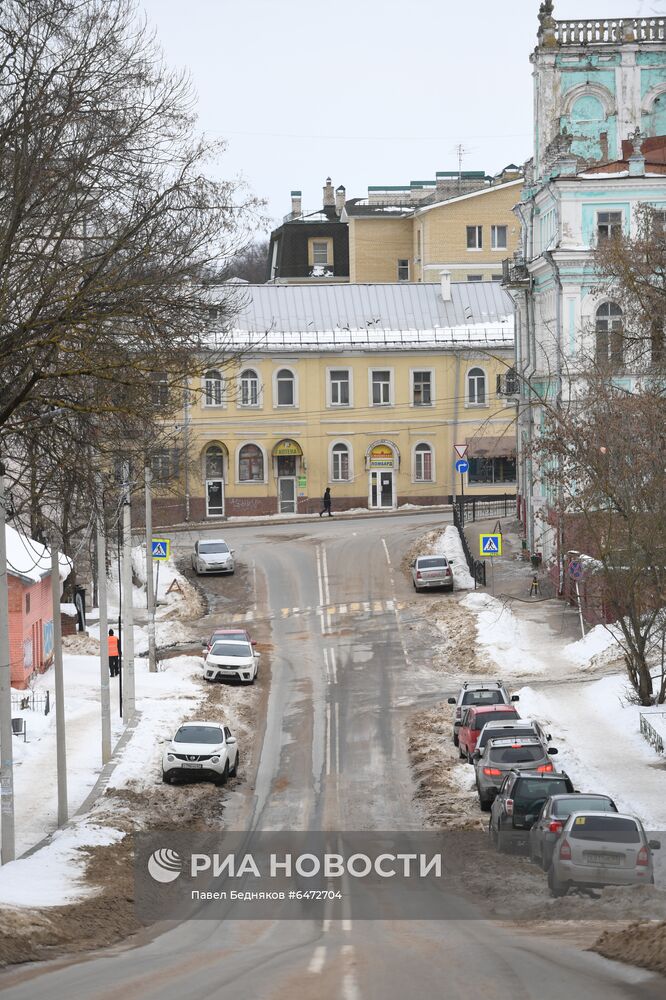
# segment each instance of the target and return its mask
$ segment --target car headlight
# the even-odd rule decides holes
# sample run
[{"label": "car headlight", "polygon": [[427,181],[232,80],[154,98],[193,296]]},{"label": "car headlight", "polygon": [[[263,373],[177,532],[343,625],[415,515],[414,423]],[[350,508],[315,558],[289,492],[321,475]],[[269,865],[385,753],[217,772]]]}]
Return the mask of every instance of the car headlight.
[{"label": "car headlight", "polygon": [[220,757],[218,756],[214,756],[211,758],[211,762],[214,764],[215,764],[219,763],[220,759]]},{"label": "car headlight", "polygon": [[176,759],[172,753],[168,753],[167,756],[167,761],[172,762]]}]

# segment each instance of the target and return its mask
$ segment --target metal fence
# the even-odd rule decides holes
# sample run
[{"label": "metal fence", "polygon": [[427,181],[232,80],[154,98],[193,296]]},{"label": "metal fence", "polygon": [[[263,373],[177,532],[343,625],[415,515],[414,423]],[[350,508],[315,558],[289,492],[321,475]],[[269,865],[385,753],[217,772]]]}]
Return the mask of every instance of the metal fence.
[{"label": "metal fence", "polygon": [[48,689],[43,693],[37,693],[29,691],[11,694],[11,704],[12,710],[17,712],[27,710],[38,712],[47,715],[50,713],[52,706],[50,693]]},{"label": "metal fence", "polygon": [[[464,497],[463,522],[470,523],[479,520],[504,517],[517,517],[517,499],[515,494],[506,494],[489,499],[470,497]],[[458,498],[459,505],[462,498]]]},{"label": "metal fence", "polygon": [[474,558],[469,547],[464,531],[464,522],[461,516],[459,505],[453,504],[453,518],[454,524],[458,531],[468,567],[470,573],[475,581],[475,589],[477,584],[482,586],[486,586],[486,564],[485,560],[478,560]]},{"label": "metal fence", "polygon": [[640,730],[645,739],[660,753],[664,754],[664,736],[656,730],[652,724],[648,720],[656,716],[662,719],[666,718],[666,712],[655,712],[648,715],[640,713]]}]

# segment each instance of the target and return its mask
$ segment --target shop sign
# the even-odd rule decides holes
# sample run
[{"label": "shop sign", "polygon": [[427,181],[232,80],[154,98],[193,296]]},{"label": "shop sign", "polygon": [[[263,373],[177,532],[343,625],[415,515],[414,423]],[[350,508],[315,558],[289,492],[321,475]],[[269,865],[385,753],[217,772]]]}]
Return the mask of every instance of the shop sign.
[{"label": "shop sign", "polygon": [[375,445],[371,450],[369,456],[369,467],[372,469],[394,469],[394,454],[391,446],[380,444],[382,445]]},{"label": "shop sign", "polygon": [[290,439],[283,439],[274,446],[273,453],[274,457],[295,456],[302,456],[302,451],[298,443]]}]

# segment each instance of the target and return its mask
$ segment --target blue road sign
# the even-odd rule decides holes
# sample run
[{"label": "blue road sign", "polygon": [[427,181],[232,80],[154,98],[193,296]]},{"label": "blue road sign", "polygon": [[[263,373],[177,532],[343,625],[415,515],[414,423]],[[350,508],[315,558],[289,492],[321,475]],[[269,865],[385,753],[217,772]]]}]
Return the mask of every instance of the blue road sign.
[{"label": "blue road sign", "polygon": [[459,459],[461,460],[456,461],[455,466],[456,471],[461,474],[467,473],[469,468],[469,462],[463,459]]},{"label": "blue road sign", "polygon": [[479,535],[480,549],[480,556],[497,556],[502,554],[502,536],[498,533],[485,533]]},{"label": "blue road sign", "polygon": [[164,561],[168,560],[170,553],[170,540],[162,538],[153,538],[151,541],[151,552],[153,560]]},{"label": "blue road sign", "polygon": [[570,576],[574,581],[578,581],[582,579],[584,571],[582,563],[578,560],[571,560],[568,566],[568,571]]}]

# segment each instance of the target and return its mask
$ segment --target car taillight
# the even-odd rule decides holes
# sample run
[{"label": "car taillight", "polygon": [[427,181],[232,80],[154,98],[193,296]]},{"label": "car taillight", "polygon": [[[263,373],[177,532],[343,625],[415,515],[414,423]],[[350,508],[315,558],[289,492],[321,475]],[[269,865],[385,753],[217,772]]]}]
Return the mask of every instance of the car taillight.
[{"label": "car taillight", "polygon": [[514,801],[511,799],[506,799],[506,812],[509,816],[513,815],[514,807]]},{"label": "car taillight", "polygon": [[566,838],[560,846],[559,856],[560,860],[571,860],[571,848]]},{"label": "car taillight", "polygon": [[561,833],[563,826],[562,822],[556,821],[551,821],[548,828],[551,833]]},{"label": "car taillight", "polygon": [[456,709],[456,719],[460,719],[461,717],[461,708],[459,707],[457,708]]},{"label": "car taillight", "polygon": [[553,772],[553,763],[549,763],[539,766],[536,771],[542,773],[547,772]]},{"label": "car taillight", "polygon": [[489,776],[500,776],[502,772],[498,769],[487,767],[483,767],[483,774]]},{"label": "car taillight", "polygon": [[450,568],[447,568],[446,571],[446,576],[450,576],[451,575],[451,571]]},{"label": "car taillight", "polygon": [[417,579],[421,579],[422,575],[420,570],[417,570],[416,577]]},{"label": "car taillight", "polygon": [[639,851],[636,860],[636,866],[648,866],[649,862],[649,855],[647,847],[643,846]]}]

